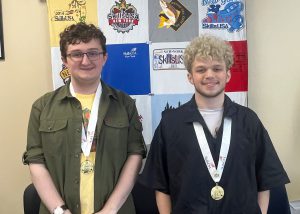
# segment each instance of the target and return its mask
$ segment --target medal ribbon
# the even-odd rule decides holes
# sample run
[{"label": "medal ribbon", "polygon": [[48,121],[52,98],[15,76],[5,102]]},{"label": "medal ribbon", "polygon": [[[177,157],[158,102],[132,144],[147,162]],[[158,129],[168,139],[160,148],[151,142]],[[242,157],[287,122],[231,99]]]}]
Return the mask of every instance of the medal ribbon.
[{"label": "medal ribbon", "polygon": [[209,172],[213,180],[217,183],[220,181],[223,171],[227,157],[229,149],[231,136],[231,128],[232,120],[229,118],[225,118],[224,121],[223,134],[222,138],[222,142],[219,156],[219,160],[218,164],[217,169],[213,159],[212,156],[203,128],[203,127],[199,122],[195,122],[193,123],[194,129],[196,133],[197,138],[202,154]]},{"label": "medal ribbon", "polygon": [[[96,125],[98,116],[98,112],[100,100],[101,92],[102,92],[101,83],[99,83],[95,96],[92,107],[89,121],[86,133],[85,131],[83,123],[82,125],[82,129],[81,144],[81,148],[83,152],[85,157],[88,157],[90,154],[91,149],[94,136],[95,132]],[[70,92],[74,98],[76,95],[71,81],[70,88]]]}]

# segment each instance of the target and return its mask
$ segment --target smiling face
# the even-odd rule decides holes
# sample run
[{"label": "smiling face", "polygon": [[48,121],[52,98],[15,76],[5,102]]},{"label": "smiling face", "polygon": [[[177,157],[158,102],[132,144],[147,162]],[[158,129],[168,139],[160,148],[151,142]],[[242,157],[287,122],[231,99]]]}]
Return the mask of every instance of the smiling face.
[{"label": "smiling face", "polygon": [[[102,68],[105,63],[107,59],[107,54],[100,54],[97,60],[93,61],[88,58],[85,53],[81,61],[74,61],[71,57],[67,57],[63,60],[64,64],[69,70],[71,77],[72,84],[76,85],[76,86],[80,87],[88,85],[98,85],[101,76]],[[86,43],[82,42],[75,44],[69,44],[66,51],[67,55],[71,53],[79,52],[84,53],[92,51],[104,52],[98,39],[93,39]]]},{"label": "smiling face", "polygon": [[226,66],[224,60],[219,61],[210,59],[196,58],[192,64],[191,70],[188,74],[188,79],[190,83],[194,85],[195,91],[196,100],[209,101],[210,99],[219,100],[224,100],[225,86],[229,82],[231,75],[230,70],[226,71]]}]

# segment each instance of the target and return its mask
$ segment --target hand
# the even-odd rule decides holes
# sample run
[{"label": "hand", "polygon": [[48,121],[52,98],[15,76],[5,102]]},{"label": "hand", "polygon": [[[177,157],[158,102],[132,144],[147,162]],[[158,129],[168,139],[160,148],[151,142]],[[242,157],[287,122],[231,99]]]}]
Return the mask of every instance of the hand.
[{"label": "hand", "polygon": [[72,214],[70,210],[68,209],[64,211],[64,214]]}]

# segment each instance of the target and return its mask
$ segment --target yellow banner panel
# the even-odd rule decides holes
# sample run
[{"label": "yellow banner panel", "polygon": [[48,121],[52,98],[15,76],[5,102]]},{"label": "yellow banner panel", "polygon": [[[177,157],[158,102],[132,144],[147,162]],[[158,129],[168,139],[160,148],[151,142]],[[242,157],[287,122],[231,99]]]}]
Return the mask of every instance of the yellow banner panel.
[{"label": "yellow banner panel", "polygon": [[97,0],[47,0],[50,36],[51,47],[59,47],[59,33],[63,31],[65,27],[69,26],[69,25],[78,23],[79,22],[84,22],[89,24],[91,23],[98,26],[97,5]]}]

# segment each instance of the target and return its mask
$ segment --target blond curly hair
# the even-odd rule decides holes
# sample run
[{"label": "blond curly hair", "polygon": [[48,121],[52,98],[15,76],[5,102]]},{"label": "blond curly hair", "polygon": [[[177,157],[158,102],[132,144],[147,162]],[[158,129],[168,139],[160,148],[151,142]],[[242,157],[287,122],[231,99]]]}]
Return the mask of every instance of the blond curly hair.
[{"label": "blond curly hair", "polygon": [[184,64],[189,73],[190,71],[191,73],[192,64],[196,58],[211,59],[219,61],[223,61],[224,60],[226,67],[227,70],[229,70],[233,64],[234,60],[233,55],[234,57],[234,53],[232,47],[229,42],[223,40],[217,37],[210,35],[205,34],[192,40],[191,42],[186,48],[184,52]]}]

